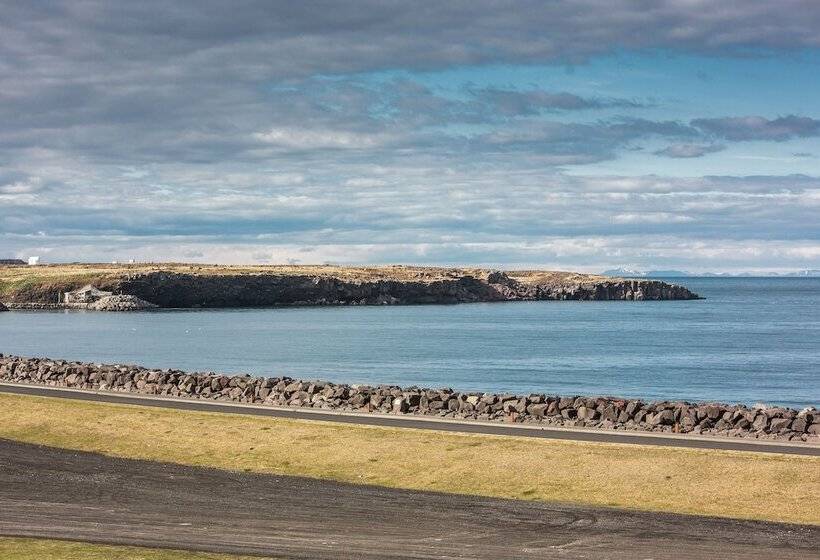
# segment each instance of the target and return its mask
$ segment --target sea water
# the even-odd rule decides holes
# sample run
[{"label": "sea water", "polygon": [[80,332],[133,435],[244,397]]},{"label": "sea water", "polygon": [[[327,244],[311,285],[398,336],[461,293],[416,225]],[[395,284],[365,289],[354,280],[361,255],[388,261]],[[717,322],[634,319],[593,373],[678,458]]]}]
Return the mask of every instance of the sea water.
[{"label": "sea water", "polygon": [[609,395],[656,399],[713,400],[751,404],[758,402],[799,407],[820,405],[820,278],[683,278],[670,281],[684,284],[707,299],[692,301],[636,302],[519,302],[448,305],[200,310],[168,310],[134,313],[15,311],[0,314],[0,349],[2,353],[113,363],[132,363],[150,367],[296,377],[354,383],[453,388],[491,392]]}]

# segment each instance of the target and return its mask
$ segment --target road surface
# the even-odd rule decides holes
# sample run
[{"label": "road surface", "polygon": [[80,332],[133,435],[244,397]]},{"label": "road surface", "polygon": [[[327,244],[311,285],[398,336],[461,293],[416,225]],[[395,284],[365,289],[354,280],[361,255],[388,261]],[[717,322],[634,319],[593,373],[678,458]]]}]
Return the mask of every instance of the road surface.
[{"label": "road surface", "polygon": [[366,425],[438,430],[442,431],[532,437],[552,439],[665,446],[692,448],[778,453],[814,456],[820,456],[820,445],[813,444],[690,435],[616,431],[612,430],[547,427],[529,424],[507,424],[469,420],[454,420],[431,417],[407,415],[392,415],[278,407],[189,399],[158,397],[136,394],[105,392],[9,383],[0,383],[0,392],[82,400],[87,401],[137,405],[209,412],[222,412],[294,419],[317,420]]},{"label": "road surface", "polygon": [[263,555],[296,559],[485,559],[516,558],[697,560],[775,558],[779,560],[817,558],[820,551],[820,527],[802,526],[475,497],[337,483],[304,478],[244,473],[126,459],[0,440],[0,535],[42,537],[193,550]]}]

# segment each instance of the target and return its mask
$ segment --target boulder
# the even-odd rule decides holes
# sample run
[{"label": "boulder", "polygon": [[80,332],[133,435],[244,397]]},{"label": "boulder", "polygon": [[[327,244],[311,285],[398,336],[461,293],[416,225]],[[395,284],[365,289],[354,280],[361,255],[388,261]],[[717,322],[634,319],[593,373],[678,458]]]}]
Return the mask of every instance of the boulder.
[{"label": "boulder", "polygon": [[756,416],[752,425],[753,429],[760,431],[764,431],[768,426],[769,420],[765,413],[761,413]]},{"label": "boulder", "polygon": [[392,402],[392,408],[393,412],[397,414],[405,413],[409,410],[409,405],[406,399],[402,397],[396,397]]},{"label": "boulder", "polygon": [[134,296],[128,295],[112,295],[103,297],[89,305],[89,309],[97,311],[135,311],[153,309],[159,306]]},{"label": "boulder", "polygon": [[296,380],[284,377],[266,378],[238,375],[226,376],[211,372],[185,372],[177,370],[160,370],[131,366],[70,362],[36,358],[25,358],[0,355],[0,380],[8,382],[35,383],[102,390],[129,391],[160,395],[289,406],[480,419],[486,421],[507,421],[565,426],[593,426],[607,429],[702,433],[741,437],[804,441],[820,439],[820,415],[814,407],[799,411],[781,407],[747,407],[742,405],[698,404],[665,401],[648,404],[609,397],[547,397],[541,393],[531,395],[456,393],[452,389],[406,388],[384,385],[376,387]]},{"label": "boulder", "polygon": [[771,432],[780,432],[789,429],[792,423],[792,420],[788,418],[774,418],[770,421],[769,428]]},{"label": "boulder", "polygon": [[581,420],[593,420],[597,419],[599,415],[598,411],[592,408],[586,406],[582,406],[577,409],[577,418]]},{"label": "boulder", "polygon": [[809,424],[805,416],[798,416],[792,423],[791,429],[796,432],[801,433],[805,432]]},{"label": "boulder", "polygon": [[675,416],[674,411],[665,409],[651,416],[651,419],[649,419],[649,424],[656,426],[663,425],[667,425],[672,426],[675,422]]},{"label": "boulder", "polygon": [[526,410],[528,414],[532,415],[533,417],[540,418],[546,416],[547,410],[550,406],[545,403],[538,404],[532,404],[528,406]]},{"label": "boulder", "polygon": [[715,421],[722,416],[723,411],[721,407],[716,405],[708,405],[702,408],[704,413],[705,413],[706,417],[713,421]]}]

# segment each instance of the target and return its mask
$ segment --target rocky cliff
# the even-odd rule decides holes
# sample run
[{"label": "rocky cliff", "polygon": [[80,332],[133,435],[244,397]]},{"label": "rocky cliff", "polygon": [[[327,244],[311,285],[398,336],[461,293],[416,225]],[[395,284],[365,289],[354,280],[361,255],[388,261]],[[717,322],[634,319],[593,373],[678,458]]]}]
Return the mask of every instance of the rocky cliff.
[{"label": "rocky cliff", "polygon": [[[5,301],[16,306],[38,303],[57,303],[59,294],[88,283],[115,294],[127,294],[166,308],[319,305],[363,305],[453,303],[536,300],[677,300],[695,299],[699,297],[684,287],[647,279],[625,279],[561,272],[535,271],[495,271],[483,269],[453,269],[410,267],[349,268],[339,267],[203,267],[170,265],[162,267],[135,269],[127,267],[99,269],[98,273],[86,266],[70,273],[44,275],[36,281],[24,279],[6,289]],[[53,272],[44,267],[38,273]]]},{"label": "rocky cliff", "polygon": [[292,275],[282,276],[269,274],[204,276],[179,273],[158,272],[125,278],[108,288],[121,293],[131,294],[163,307],[226,307],[292,305],[357,305],[455,303],[529,300],[652,300],[693,299],[697,296],[685,288],[651,280],[613,280],[559,283],[534,283],[518,280],[502,272],[493,272],[477,275],[468,274],[445,278],[350,280],[329,276]]}]

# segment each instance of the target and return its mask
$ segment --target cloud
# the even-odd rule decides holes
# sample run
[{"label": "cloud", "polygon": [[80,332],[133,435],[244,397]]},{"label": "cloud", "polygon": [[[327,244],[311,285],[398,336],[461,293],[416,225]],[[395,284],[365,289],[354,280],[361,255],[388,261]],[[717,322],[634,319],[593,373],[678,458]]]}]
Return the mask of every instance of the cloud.
[{"label": "cloud", "polygon": [[257,133],[253,135],[259,141],[281,147],[302,150],[329,149],[369,149],[383,145],[388,139],[385,135],[367,134],[341,130],[310,130],[294,128],[273,128],[266,131]]},{"label": "cloud", "polygon": [[691,122],[692,126],[703,130],[708,133],[728,140],[739,141],[763,140],[770,141],[784,141],[796,138],[820,137],[820,120],[792,115],[789,115],[770,120],[760,116],[709,118],[696,119]]},{"label": "cloud", "polygon": [[654,152],[654,154],[673,158],[694,158],[701,157],[707,154],[721,151],[725,149],[725,146],[712,144],[710,145],[686,144],[673,144],[663,149]]},{"label": "cloud", "polygon": [[494,88],[483,88],[470,91],[477,103],[485,105],[487,113],[509,116],[531,116],[540,114],[541,112],[572,111],[589,109],[616,108],[639,108],[647,106],[635,100],[630,100],[613,98],[607,99],[584,97],[567,92],[553,92],[539,89],[525,90],[513,90]]},{"label": "cloud", "polygon": [[[817,136],[817,121],[807,117],[723,117],[693,120],[674,106],[629,97],[602,74],[590,82],[505,78],[506,64],[538,73],[537,65],[569,68],[611,53],[656,52],[730,56],[785,56],[820,46],[820,7],[810,1],[729,3],[708,11],[701,2],[661,1],[648,8],[629,2],[604,0],[502,3],[487,1],[415,4],[367,0],[349,5],[333,2],[105,2],[9,2],[0,23],[0,247],[17,254],[35,252],[73,259],[108,258],[122,250],[134,257],[214,260],[387,261],[550,263],[562,259],[579,265],[645,249],[660,260],[678,248],[691,259],[709,259],[710,242],[727,254],[748,243],[768,259],[813,259],[820,188],[815,177],[658,177],[632,167],[633,175],[591,176],[584,165],[617,160],[624,152],[660,145],[659,155],[696,157],[733,141],[776,140]],[[478,85],[457,77],[461,68],[484,67],[494,79]],[[435,80],[419,71],[444,71]]]},{"label": "cloud", "polygon": [[[796,49],[820,46],[820,8],[811,0],[784,0],[775,4],[758,0],[722,6],[720,10],[705,10],[703,2],[659,1],[649,9],[629,1],[591,0],[582,3],[566,0],[546,4],[536,0],[519,1],[513,11],[508,4],[484,0],[418,6],[400,2],[365,0],[350,6],[328,1],[306,3],[246,1],[235,7],[215,0],[169,4],[157,0],[135,3],[114,3],[91,0],[80,4],[66,0],[50,3],[17,3],[4,9],[3,46],[9,66],[25,62],[49,65],[60,71],[58,61],[72,59],[87,70],[120,68],[120,73],[156,72],[157,77],[175,76],[187,69],[233,80],[259,80],[327,73],[350,73],[392,68],[432,69],[464,64],[583,61],[591,56],[626,49],[683,49],[699,52],[747,55],[756,49]],[[64,68],[59,75],[78,68]],[[120,53],[129,53],[125,62]]]},{"label": "cloud", "polygon": [[482,242],[459,241],[444,243],[330,243],[313,245],[306,250],[298,245],[283,244],[203,243],[197,241],[164,238],[155,240],[112,238],[110,247],[82,243],[30,245],[15,254],[21,257],[38,253],[46,262],[61,262],[66,254],[83,253],[98,261],[134,259],[138,261],[152,261],[160,254],[169,261],[242,264],[253,263],[285,264],[290,263],[318,264],[323,263],[353,264],[382,263],[476,265],[493,267],[570,269],[591,272],[628,263],[639,268],[664,268],[674,266],[690,270],[739,271],[752,269],[803,269],[813,267],[820,257],[820,242],[808,240],[773,241],[763,240],[741,241],[729,238],[716,238],[706,241],[700,239],[649,234],[621,236],[591,236],[583,238],[551,236],[533,240]]}]

